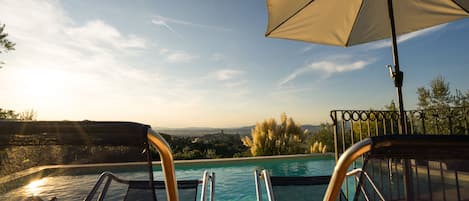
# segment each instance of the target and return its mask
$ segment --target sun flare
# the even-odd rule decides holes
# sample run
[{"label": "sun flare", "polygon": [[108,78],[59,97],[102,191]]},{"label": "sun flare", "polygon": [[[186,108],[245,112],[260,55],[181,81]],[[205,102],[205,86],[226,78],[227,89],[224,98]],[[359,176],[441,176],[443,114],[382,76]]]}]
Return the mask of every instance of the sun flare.
[{"label": "sun flare", "polygon": [[47,182],[47,178],[43,178],[39,180],[35,180],[29,183],[26,187],[28,194],[31,194],[32,196],[36,196],[41,192],[43,187],[46,183]]},{"label": "sun flare", "polygon": [[25,100],[29,103],[36,106],[49,106],[55,103],[61,99],[64,92],[66,88],[68,76],[65,72],[53,69],[43,68],[27,68],[17,72],[18,73],[18,77],[15,81],[17,88],[16,92],[21,98]]}]

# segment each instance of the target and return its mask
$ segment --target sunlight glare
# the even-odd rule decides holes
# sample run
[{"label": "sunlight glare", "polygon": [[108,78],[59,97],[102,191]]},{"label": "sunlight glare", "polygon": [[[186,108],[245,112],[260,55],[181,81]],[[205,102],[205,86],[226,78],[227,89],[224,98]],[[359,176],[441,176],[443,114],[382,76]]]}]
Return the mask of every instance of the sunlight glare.
[{"label": "sunlight glare", "polygon": [[22,96],[24,98],[35,105],[45,105],[52,104],[60,99],[66,87],[67,83],[68,76],[65,72],[54,69],[42,68],[29,68],[21,71],[18,80],[18,91]]},{"label": "sunlight glare", "polygon": [[43,179],[33,181],[31,182],[26,186],[27,192],[33,196],[37,196],[42,190],[43,186],[46,184],[47,180],[47,178],[41,178]]}]

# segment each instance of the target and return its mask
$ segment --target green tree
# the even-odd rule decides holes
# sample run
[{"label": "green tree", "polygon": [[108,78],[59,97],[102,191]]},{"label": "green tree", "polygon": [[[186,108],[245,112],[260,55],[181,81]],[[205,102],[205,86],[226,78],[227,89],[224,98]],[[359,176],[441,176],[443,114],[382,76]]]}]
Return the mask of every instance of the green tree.
[{"label": "green tree", "polygon": [[277,155],[286,154],[295,154],[307,152],[309,147],[305,146],[305,140],[308,134],[307,132],[302,129],[300,124],[295,122],[291,117],[289,119],[285,113],[283,113],[280,118],[280,123],[278,123],[272,118],[256,124],[255,128],[251,132],[251,137],[245,136],[242,140],[244,145],[250,148],[251,154],[254,156]]},{"label": "green tree", "polygon": [[417,89],[418,99],[419,100],[418,105],[420,109],[445,109],[451,106],[453,102],[452,103],[453,98],[450,90],[450,86],[448,82],[446,82],[443,76],[439,75],[434,79],[430,83],[430,89],[424,88],[426,87],[421,87]]},{"label": "green tree", "polygon": [[[7,39],[8,33],[5,32],[5,24],[1,25],[0,23],[0,53],[4,53],[10,51],[15,50],[15,46],[16,44]],[[2,67],[1,65],[5,63],[1,61],[0,62],[0,68]]]},{"label": "green tree", "polygon": [[439,75],[430,82],[429,88],[421,87],[417,89],[418,99],[418,108],[425,111],[425,123],[426,127],[425,132],[430,133],[448,134],[453,133],[464,133],[464,127],[467,123],[464,114],[466,109],[454,108],[455,107],[468,107],[469,91],[463,93],[456,88],[454,96],[451,92],[450,84],[446,82],[443,76]]}]

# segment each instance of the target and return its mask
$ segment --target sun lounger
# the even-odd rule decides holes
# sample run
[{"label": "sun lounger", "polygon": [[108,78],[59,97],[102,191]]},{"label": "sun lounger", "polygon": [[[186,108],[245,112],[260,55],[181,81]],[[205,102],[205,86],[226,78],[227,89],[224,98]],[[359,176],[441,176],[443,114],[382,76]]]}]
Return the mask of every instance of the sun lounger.
[{"label": "sun lounger", "polygon": [[[339,159],[327,190],[324,201],[331,201],[336,199],[346,176],[354,176],[357,180],[357,186],[353,200],[469,200],[469,174],[468,170],[469,154],[469,136],[441,135],[393,135],[389,136],[381,136],[368,138],[350,147]],[[363,167],[347,172],[350,165],[355,160],[364,156]]]}]

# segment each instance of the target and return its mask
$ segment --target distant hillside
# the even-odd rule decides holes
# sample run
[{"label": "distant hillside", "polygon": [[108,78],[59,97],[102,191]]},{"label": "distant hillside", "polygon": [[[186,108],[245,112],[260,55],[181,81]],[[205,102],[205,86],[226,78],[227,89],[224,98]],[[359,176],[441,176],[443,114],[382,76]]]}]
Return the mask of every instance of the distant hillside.
[{"label": "distant hillside", "polygon": [[[252,126],[247,126],[235,128],[207,128],[201,127],[179,128],[156,128],[156,131],[169,134],[171,135],[180,136],[201,136],[209,134],[215,134],[220,133],[223,131],[224,134],[238,134],[242,136],[249,135],[251,134],[251,129],[253,129],[254,125]],[[307,129],[311,132],[316,132],[321,127],[317,125],[302,125],[302,129]]]}]

